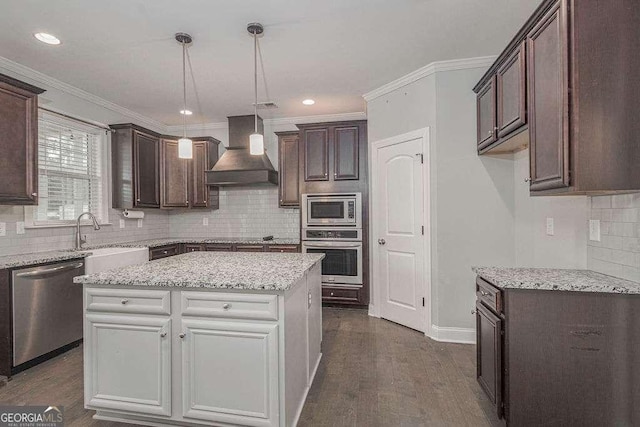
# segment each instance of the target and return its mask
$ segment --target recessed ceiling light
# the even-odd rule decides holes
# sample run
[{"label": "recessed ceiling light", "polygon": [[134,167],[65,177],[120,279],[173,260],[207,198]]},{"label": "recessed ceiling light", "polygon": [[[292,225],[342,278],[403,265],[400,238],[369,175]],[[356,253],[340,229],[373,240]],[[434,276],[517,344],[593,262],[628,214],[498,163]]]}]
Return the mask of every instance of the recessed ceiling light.
[{"label": "recessed ceiling light", "polygon": [[50,34],[46,33],[39,32],[34,34],[34,37],[40,41],[47,44],[53,45],[57,45],[61,44],[61,41],[56,37]]},{"label": "recessed ceiling light", "polygon": [[316,104],[314,103],[316,102],[312,99],[306,99],[302,101],[303,104],[308,106]]},{"label": "recessed ceiling light", "polygon": [[193,112],[189,110],[180,110],[180,114],[186,115],[188,116],[193,114]]}]

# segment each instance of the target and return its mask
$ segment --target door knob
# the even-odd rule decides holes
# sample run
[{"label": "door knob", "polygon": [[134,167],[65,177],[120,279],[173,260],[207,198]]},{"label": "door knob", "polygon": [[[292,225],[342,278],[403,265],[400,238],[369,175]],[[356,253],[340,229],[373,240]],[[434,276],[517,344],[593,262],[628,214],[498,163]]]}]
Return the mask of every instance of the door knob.
[{"label": "door knob", "polygon": [[378,239],[378,244],[381,245],[385,245],[386,243],[385,239]]}]

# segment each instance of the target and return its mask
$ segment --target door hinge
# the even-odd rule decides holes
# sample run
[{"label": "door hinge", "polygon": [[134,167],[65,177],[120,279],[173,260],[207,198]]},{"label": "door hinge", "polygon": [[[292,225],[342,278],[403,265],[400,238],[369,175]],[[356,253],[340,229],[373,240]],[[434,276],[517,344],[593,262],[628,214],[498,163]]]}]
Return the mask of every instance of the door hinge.
[{"label": "door hinge", "polygon": [[421,228],[421,234],[424,235],[425,233],[425,229],[423,225]]},{"label": "door hinge", "polygon": [[424,154],[422,153],[418,153],[417,152],[416,157],[419,157],[422,164],[424,164]]},{"label": "door hinge", "polygon": [[425,307],[425,299],[423,296],[422,301],[422,306]]}]

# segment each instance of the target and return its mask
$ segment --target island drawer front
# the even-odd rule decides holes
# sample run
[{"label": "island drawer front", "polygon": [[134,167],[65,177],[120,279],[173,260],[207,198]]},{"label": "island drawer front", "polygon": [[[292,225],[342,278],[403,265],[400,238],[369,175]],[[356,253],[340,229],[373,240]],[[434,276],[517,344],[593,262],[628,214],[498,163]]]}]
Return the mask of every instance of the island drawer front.
[{"label": "island drawer front", "polygon": [[102,289],[90,288],[86,290],[86,310],[90,312],[104,312],[171,315],[170,298],[170,291],[146,290],[108,289]]},{"label": "island drawer front", "polygon": [[266,295],[228,294],[208,292],[183,291],[181,294],[182,315],[187,316],[212,317],[219,318],[231,318],[265,320],[278,320],[278,304],[276,295]]},{"label": "island drawer front", "polygon": [[171,245],[150,249],[150,260],[160,259],[180,254],[179,245]]},{"label": "island drawer front", "polygon": [[495,313],[500,314],[502,313],[502,295],[500,290],[489,283],[480,277],[477,277],[476,282],[476,293],[477,299],[493,310]]}]

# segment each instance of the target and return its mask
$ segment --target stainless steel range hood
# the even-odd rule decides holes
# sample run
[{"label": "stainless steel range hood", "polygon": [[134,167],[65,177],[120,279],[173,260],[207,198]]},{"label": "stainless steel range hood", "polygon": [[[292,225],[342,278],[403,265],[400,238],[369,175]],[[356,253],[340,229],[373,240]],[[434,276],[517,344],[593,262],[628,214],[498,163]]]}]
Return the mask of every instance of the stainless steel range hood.
[{"label": "stainless steel range hood", "polygon": [[[212,186],[230,186],[253,185],[278,185],[278,175],[267,155],[251,155],[249,149],[249,137],[254,131],[254,115],[228,117],[229,131],[229,146],[212,169],[206,172],[206,184]],[[264,135],[263,120],[258,116],[258,131]]]}]

